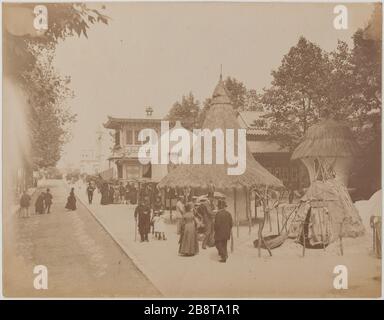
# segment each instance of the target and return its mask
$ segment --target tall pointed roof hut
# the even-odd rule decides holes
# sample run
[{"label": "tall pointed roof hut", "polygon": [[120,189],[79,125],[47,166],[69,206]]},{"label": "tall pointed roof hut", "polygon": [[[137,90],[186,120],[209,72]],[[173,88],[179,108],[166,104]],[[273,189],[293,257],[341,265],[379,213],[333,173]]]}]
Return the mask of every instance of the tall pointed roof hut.
[{"label": "tall pointed roof hut", "polygon": [[[239,235],[239,220],[244,217],[248,220],[250,233],[251,227],[250,190],[257,188],[263,191],[267,189],[280,188],[284,188],[283,183],[255,160],[247,145],[246,150],[246,168],[243,174],[239,175],[228,175],[227,170],[231,166],[224,158],[224,164],[215,164],[216,146],[216,142],[213,138],[212,149],[213,164],[182,164],[177,167],[161,180],[159,184],[160,187],[185,188],[186,187],[206,189],[213,184],[216,190],[222,191],[226,196],[228,208],[235,216],[235,222],[237,226],[237,235]],[[223,130],[228,129],[240,129],[232,104],[221,76],[220,79],[213,93],[211,106],[204,121],[202,128],[212,130],[219,129]],[[234,144],[235,153],[238,149],[238,143],[235,135]],[[237,192],[237,190],[242,190],[245,192]],[[238,217],[240,212],[243,217]],[[193,157],[193,147],[191,154]],[[202,149],[201,154],[205,154]]]},{"label": "tall pointed roof hut", "polygon": [[354,158],[359,155],[360,149],[352,134],[351,130],[345,125],[332,119],[328,119],[320,122],[309,128],[304,139],[294,151],[291,158],[292,160],[301,159],[308,169],[311,181],[311,184],[302,199],[304,201],[321,201],[327,209],[332,219],[332,240],[337,239],[340,235],[350,237],[356,237],[364,234],[364,229],[361,218],[350,197],[347,188],[349,173],[353,163]]},{"label": "tall pointed roof hut", "polygon": [[[194,187],[207,188],[212,182],[216,189],[224,189],[262,187],[280,188],[284,186],[281,181],[270,173],[254,159],[248,148],[246,148],[246,168],[244,173],[240,175],[227,175],[227,168],[232,166],[227,163],[226,159],[224,159],[224,164],[183,164],[177,167],[166,176],[159,183],[160,187]],[[213,93],[211,107],[207,114],[203,124],[202,129],[209,129],[212,131],[216,129],[240,129],[233,107],[221,77]],[[212,147],[213,160],[216,153],[216,144],[213,140]],[[238,150],[237,139],[234,139],[234,151]]]}]

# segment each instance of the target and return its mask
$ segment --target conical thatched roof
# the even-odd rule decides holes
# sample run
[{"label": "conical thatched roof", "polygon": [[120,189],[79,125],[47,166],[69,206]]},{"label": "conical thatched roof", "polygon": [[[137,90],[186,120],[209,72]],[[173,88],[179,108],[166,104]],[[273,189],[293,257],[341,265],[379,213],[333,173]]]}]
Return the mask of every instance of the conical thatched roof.
[{"label": "conical thatched roof", "polygon": [[[163,187],[167,186],[172,187],[196,187],[207,188],[211,182],[219,189],[268,186],[273,187],[283,187],[282,182],[270,173],[255,160],[247,147],[246,152],[246,169],[244,173],[240,175],[227,175],[227,168],[231,166],[225,162],[224,164],[183,164],[178,166],[160,181],[159,186]],[[221,78],[215,89],[213,94],[211,107],[207,114],[204,122],[202,128],[211,130],[218,129],[240,129],[231,102]],[[216,153],[216,144],[212,143],[213,155]],[[237,144],[237,139],[235,139],[234,146],[235,153],[238,149]]]},{"label": "conical thatched roof", "polygon": [[307,132],[303,140],[294,151],[291,158],[293,160],[302,158],[317,157],[352,157],[357,155],[360,149],[352,134],[351,130],[345,125],[332,119],[326,119],[310,127]]}]

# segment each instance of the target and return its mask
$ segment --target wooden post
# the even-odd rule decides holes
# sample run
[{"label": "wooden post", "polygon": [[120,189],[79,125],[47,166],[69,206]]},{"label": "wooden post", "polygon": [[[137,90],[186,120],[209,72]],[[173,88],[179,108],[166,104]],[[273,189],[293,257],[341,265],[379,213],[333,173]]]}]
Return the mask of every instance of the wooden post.
[{"label": "wooden post", "polygon": [[302,252],[304,258],[305,255],[306,244],[305,233],[305,222],[304,220],[302,229],[303,243],[303,250]]},{"label": "wooden post", "polygon": [[138,217],[135,217],[135,221],[134,226],[135,226],[134,235],[134,240],[136,243],[137,239],[138,219],[140,217],[136,216]]},{"label": "wooden post", "polygon": [[280,235],[280,230],[279,215],[279,209],[278,207],[274,208],[276,209],[276,213],[277,221],[278,234]]},{"label": "wooden post", "polygon": [[340,227],[339,241],[340,243],[340,252],[343,257],[343,245],[342,236],[342,232],[343,222],[341,222]]},{"label": "wooden post", "polygon": [[256,190],[254,190],[255,198],[254,208],[255,212],[255,219],[257,222],[257,203],[256,199],[258,195]]},{"label": "wooden post", "polygon": [[231,232],[230,236],[231,244],[230,242],[231,253],[235,252],[234,251],[234,242],[232,229],[231,227]]},{"label": "wooden post", "polygon": [[372,228],[373,242],[373,253],[377,252],[376,251],[376,228],[374,223],[371,223]]},{"label": "wooden post", "polygon": [[260,259],[261,255],[261,244],[262,234],[262,230],[264,225],[265,217],[264,217],[262,221],[260,221],[259,225],[258,223],[259,228],[258,226],[258,256]]},{"label": "wooden post", "polygon": [[[272,231],[272,225],[271,221],[270,212],[268,209],[267,213],[266,211],[263,207],[264,215],[264,221],[267,217],[267,219],[269,223],[269,227],[271,233]],[[265,193],[266,201],[266,205],[269,209],[269,202],[268,191],[268,186],[266,186]]]},{"label": "wooden post", "polygon": [[248,221],[249,231],[249,235],[251,234],[252,224],[251,212],[250,207],[250,196],[249,189],[247,188],[245,189],[246,193],[246,210]]},{"label": "wooden post", "polygon": [[237,238],[239,238],[239,222],[237,208],[237,191],[235,187],[234,189],[234,211],[236,212],[234,212],[236,224],[237,232]]},{"label": "wooden post", "polygon": [[169,198],[170,212],[170,219],[171,223],[173,219],[172,216],[172,198],[171,193],[172,195],[171,189],[169,193]]},{"label": "wooden post", "polygon": [[262,241],[265,247],[268,251],[269,255],[272,256],[272,253],[265,241],[262,235],[262,233],[265,223],[266,212],[265,208],[265,204],[263,202],[263,206],[264,216],[260,223],[259,222],[258,237],[258,257],[261,257],[261,243]]}]

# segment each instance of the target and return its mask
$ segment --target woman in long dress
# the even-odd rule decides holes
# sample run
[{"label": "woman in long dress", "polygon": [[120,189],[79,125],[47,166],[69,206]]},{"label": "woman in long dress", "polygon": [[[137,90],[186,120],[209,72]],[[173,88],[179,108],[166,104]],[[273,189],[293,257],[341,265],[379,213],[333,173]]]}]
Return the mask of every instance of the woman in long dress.
[{"label": "woman in long dress", "polygon": [[179,243],[180,244],[179,249],[179,254],[185,256],[192,256],[197,254],[199,250],[197,230],[196,224],[195,217],[192,211],[192,204],[188,203],[185,207],[186,213],[183,215],[181,233]]},{"label": "woman in long dress", "polygon": [[67,198],[67,202],[65,208],[72,211],[76,210],[76,198],[74,192],[74,188],[72,188],[69,197]]},{"label": "woman in long dress", "polygon": [[134,205],[135,204],[137,203],[137,192],[138,194],[136,186],[132,186],[130,190],[130,203]]},{"label": "woman in long dress", "polygon": [[104,182],[101,187],[101,197],[100,204],[103,205],[107,205],[109,202],[109,191],[108,184],[105,182]]},{"label": "woman in long dress", "polygon": [[45,193],[44,195],[43,191],[38,197],[36,200],[35,205],[35,213],[38,214],[43,214],[45,209],[44,204]]}]

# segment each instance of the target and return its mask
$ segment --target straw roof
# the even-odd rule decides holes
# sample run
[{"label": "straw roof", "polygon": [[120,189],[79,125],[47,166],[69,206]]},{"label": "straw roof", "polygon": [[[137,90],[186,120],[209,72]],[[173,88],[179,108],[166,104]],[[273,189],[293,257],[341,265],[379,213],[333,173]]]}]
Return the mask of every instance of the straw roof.
[{"label": "straw roof", "polygon": [[[357,209],[356,208],[353,203],[346,187],[342,183],[335,179],[331,179],[324,181],[316,181],[312,183],[301,200],[305,201],[312,200],[323,202],[331,217],[332,231],[332,241],[339,239],[340,231],[344,237],[355,237],[362,236],[365,232],[362,220]],[[299,216],[305,215],[307,211],[299,213]],[[340,223],[344,224],[341,231]]]},{"label": "straw roof", "polygon": [[360,149],[352,134],[351,130],[345,125],[332,119],[326,119],[310,127],[307,132],[303,140],[294,151],[291,158],[293,160],[302,158],[317,157],[352,157],[357,155]]},{"label": "straw roof", "polygon": [[[159,187],[196,187],[207,188],[211,182],[216,188],[221,189],[268,186],[273,187],[283,187],[282,182],[270,173],[256,161],[247,147],[246,150],[246,168],[244,173],[240,175],[227,175],[227,168],[232,166],[227,163],[221,164],[183,164],[178,166],[160,181]],[[211,107],[207,114],[204,122],[202,128],[211,130],[218,129],[240,129],[238,122],[229,97],[221,78],[214,91]],[[216,155],[216,144],[212,143],[212,154]],[[234,147],[235,153],[238,149],[237,139],[234,139]]]}]

